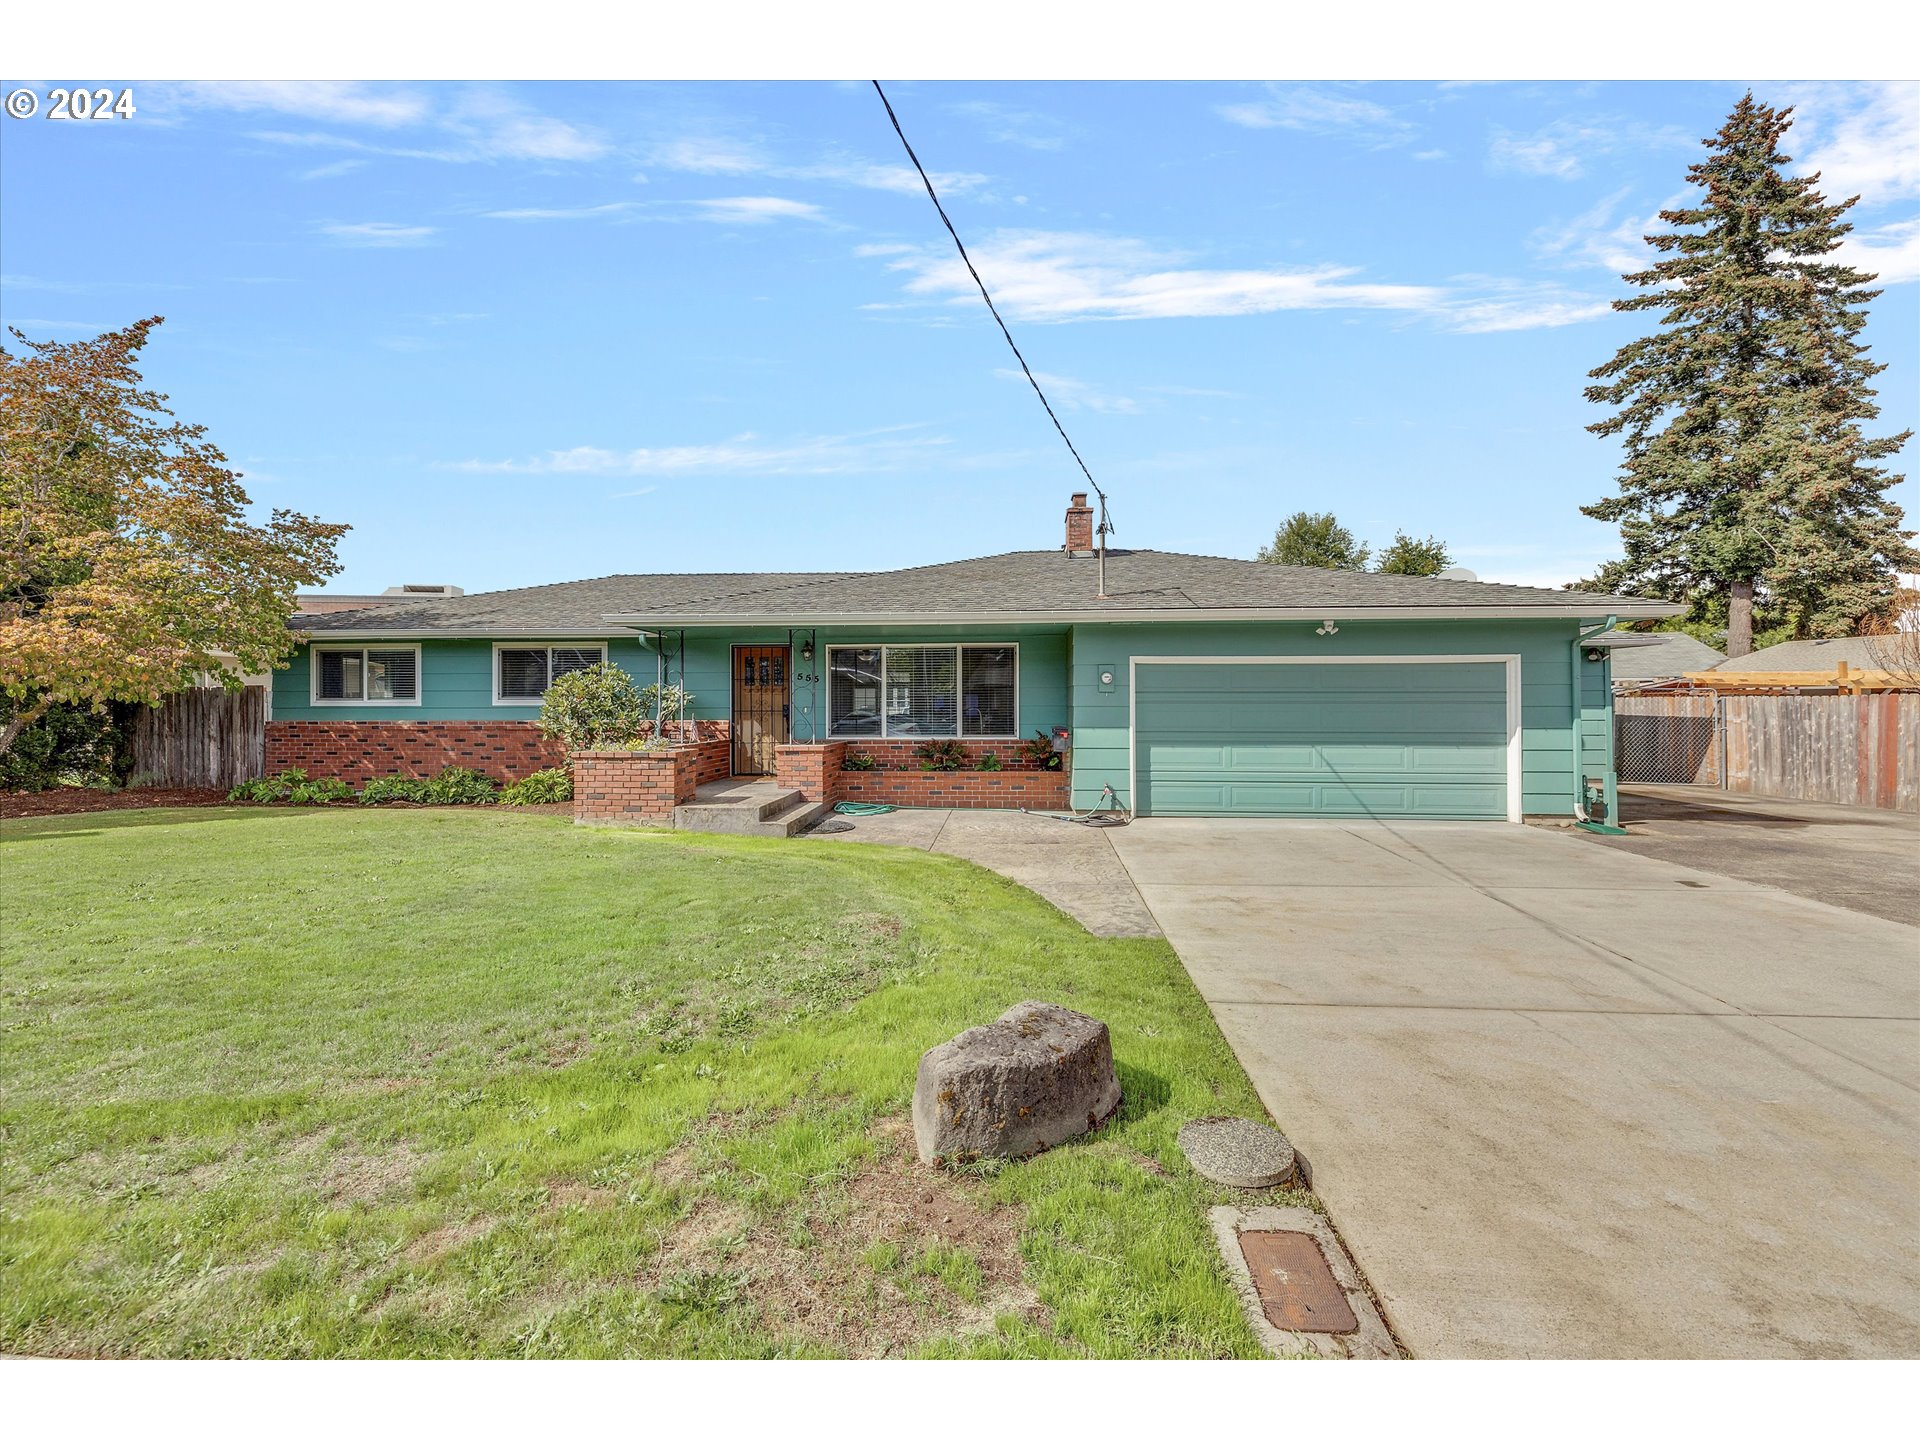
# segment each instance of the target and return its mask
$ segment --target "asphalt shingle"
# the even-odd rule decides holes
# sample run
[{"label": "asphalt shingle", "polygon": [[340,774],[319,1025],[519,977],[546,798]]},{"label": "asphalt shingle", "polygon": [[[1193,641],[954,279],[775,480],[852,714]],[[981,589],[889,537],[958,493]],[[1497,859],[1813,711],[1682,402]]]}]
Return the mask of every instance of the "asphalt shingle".
[{"label": "asphalt shingle", "polygon": [[1051,550],[1025,551],[891,571],[758,574],[663,574],[627,575],[445,599],[381,609],[296,617],[294,624],[306,631],[375,630],[390,633],[591,633],[609,630],[608,615],[782,620],[812,616],[855,615],[911,620],[926,614],[1032,615],[1084,612],[1088,620],[1113,611],[1205,614],[1209,610],[1407,609],[1509,607],[1564,613],[1578,599],[1583,613],[1602,613],[1632,597],[1578,596],[1560,590],[1474,581],[1281,566],[1245,560],[1145,550],[1115,550],[1106,558],[1107,599],[1096,599],[1096,560]]}]

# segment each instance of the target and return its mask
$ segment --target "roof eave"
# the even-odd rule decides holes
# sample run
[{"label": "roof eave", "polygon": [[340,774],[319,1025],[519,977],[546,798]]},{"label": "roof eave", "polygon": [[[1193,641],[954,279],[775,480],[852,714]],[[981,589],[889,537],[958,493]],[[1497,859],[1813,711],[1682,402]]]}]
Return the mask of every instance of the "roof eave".
[{"label": "roof eave", "polygon": [[967,624],[1189,623],[1214,621],[1417,620],[1540,619],[1661,619],[1685,613],[1687,607],[1666,602],[1614,600],[1610,602],[1537,605],[1214,607],[1032,611],[790,612],[608,614],[601,618],[608,624],[645,630],[719,628],[745,626],[826,626]]},{"label": "roof eave", "polygon": [[518,640],[635,639],[632,627],[611,627],[604,621],[599,627],[553,628],[449,627],[339,628],[290,627],[308,641],[322,643],[333,640],[380,640],[485,639]]}]

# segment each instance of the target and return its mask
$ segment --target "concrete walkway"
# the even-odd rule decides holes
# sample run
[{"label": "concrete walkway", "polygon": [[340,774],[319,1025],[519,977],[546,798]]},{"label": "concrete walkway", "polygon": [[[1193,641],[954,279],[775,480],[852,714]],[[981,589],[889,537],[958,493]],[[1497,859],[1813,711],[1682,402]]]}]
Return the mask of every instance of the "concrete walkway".
[{"label": "concrete walkway", "polygon": [[1281,1124],[1411,1352],[1418,1356],[1915,1356],[1920,1346],[1920,930],[1750,883],[1607,848],[1567,833],[1507,825],[1147,819],[1111,834],[1112,843]]},{"label": "concrete walkway", "polygon": [[831,818],[847,830],[816,831],[807,838],[905,846],[962,857],[1026,886],[1076,919],[1094,935],[1109,937],[1158,936],[1160,931],[1108,839],[1109,831],[1016,811],[949,809],[898,809],[885,815]]}]

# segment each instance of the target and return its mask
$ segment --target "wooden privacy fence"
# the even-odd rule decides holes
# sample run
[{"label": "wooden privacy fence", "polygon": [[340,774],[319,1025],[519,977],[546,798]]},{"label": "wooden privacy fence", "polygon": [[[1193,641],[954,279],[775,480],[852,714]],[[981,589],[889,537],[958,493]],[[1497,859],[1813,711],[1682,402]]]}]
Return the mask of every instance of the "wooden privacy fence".
[{"label": "wooden privacy fence", "polygon": [[132,782],[135,786],[225,788],[264,774],[268,690],[257,685],[234,692],[217,689],[194,689],[169,696],[160,705],[142,708],[136,715],[132,735]]},{"label": "wooden privacy fence", "polygon": [[1616,767],[1622,782],[1713,784],[1732,792],[1920,812],[1920,693],[1858,695],[1701,695],[1621,696],[1615,702]]}]

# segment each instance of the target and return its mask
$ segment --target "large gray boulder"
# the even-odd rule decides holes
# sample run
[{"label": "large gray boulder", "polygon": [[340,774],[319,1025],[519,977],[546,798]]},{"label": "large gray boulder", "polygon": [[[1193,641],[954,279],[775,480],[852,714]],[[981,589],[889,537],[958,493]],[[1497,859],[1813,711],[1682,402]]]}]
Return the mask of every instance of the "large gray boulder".
[{"label": "large gray boulder", "polygon": [[919,1157],[924,1163],[992,1157],[1025,1158],[1100,1127],[1115,1112],[1121,1101],[1106,1024],[1091,1017],[1053,1004],[1029,1001],[1016,1005],[991,1024],[976,1027],[925,1053],[919,1064],[912,1110]]}]

